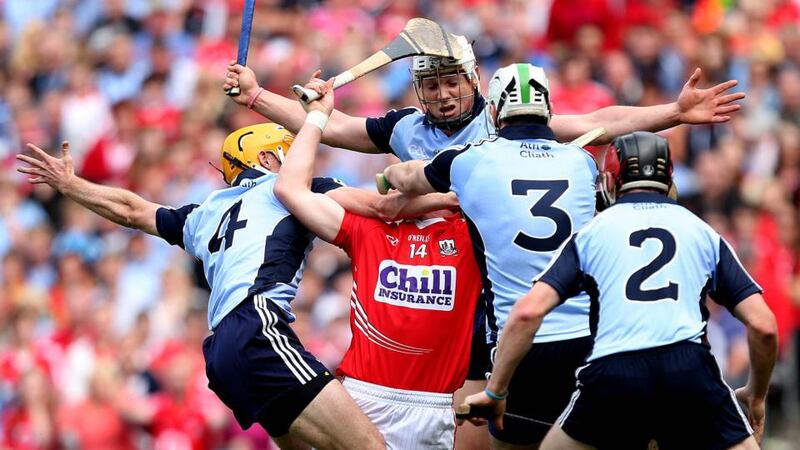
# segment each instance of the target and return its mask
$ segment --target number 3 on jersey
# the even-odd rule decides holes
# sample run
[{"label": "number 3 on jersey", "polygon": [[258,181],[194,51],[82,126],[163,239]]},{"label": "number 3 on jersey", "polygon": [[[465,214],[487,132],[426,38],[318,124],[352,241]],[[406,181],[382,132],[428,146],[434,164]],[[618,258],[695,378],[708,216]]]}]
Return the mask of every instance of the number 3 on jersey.
[{"label": "number 3 on jersey", "polygon": [[544,195],[530,208],[530,212],[533,217],[544,217],[550,219],[555,224],[555,232],[547,238],[538,238],[530,236],[520,231],[516,236],[513,243],[525,249],[536,252],[547,252],[557,250],[560,246],[572,233],[572,225],[571,220],[567,212],[552,205],[569,189],[569,180],[526,180],[516,179],[511,182],[512,195],[519,196],[527,196],[530,190],[541,190],[545,191]]},{"label": "number 3 on jersey", "polygon": [[[245,228],[248,220],[238,220],[238,216],[242,205],[242,200],[239,200],[223,214],[222,218],[214,234],[208,243],[208,251],[212,254],[220,250],[224,239],[225,245],[224,249],[228,249],[233,244],[234,234],[237,230]],[[220,236],[221,231],[224,235]]]}]

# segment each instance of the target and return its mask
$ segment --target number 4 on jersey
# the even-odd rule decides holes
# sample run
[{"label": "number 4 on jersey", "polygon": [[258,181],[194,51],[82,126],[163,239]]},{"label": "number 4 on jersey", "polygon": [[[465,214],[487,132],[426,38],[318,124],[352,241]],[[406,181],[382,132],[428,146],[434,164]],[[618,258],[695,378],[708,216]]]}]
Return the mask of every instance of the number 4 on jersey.
[{"label": "number 4 on jersey", "polygon": [[[234,234],[237,230],[245,228],[247,220],[238,221],[238,217],[242,203],[241,199],[223,214],[222,218],[213,236],[208,243],[208,251],[212,254],[220,250],[224,239],[225,245],[224,249],[228,249],[233,243]],[[224,226],[224,235],[220,236],[222,230]]]}]

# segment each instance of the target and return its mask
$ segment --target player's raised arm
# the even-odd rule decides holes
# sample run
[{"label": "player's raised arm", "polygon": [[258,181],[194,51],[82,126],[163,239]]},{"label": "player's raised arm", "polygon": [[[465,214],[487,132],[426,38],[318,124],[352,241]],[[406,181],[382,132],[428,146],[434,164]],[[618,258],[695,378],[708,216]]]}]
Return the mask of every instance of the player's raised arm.
[{"label": "player's raised arm", "polygon": [[[254,72],[249,68],[231,62],[227,69],[225,81],[223,86],[225,90],[238,86],[241,90],[241,95],[231,98],[237,103],[250,108],[272,121],[281,125],[294,133],[298,133],[303,124],[307,114],[300,103],[295,99],[282,96],[264,89],[259,86]],[[376,153],[380,152],[368,135],[366,125],[366,118],[351,116],[335,110],[331,113],[329,121],[322,136],[322,142],[328,145],[368,153]]]},{"label": "player's raised arm", "polygon": [[707,89],[702,89],[697,86],[702,74],[698,67],[685,84],[677,100],[671,103],[645,107],[611,106],[583,115],[553,115],[550,125],[560,141],[569,141],[594,128],[602,127],[606,129],[607,134],[599,138],[595,143],[599,144],[611,142],[615,137],[636,131],[659,131],[682,124],[724,123],[730,120],[730,116],[742,107],[736,102],[745,98],[745,93],[729,93],[729,90],[739,83],[735,80],[729,80]]},{"label": "player's raised arm", "polygon": [[156,227],[156,211],[163,206],[148,201],[128,190],[94,184],[76,175],[69,147],[69,143],[65,141],[62,145],[62,158],[52,157],[40,148],[30,143],[26,145],[32,152],[32,156],[17,154],[15,158],[29,166],[17,168],[19,172],[30,175],[28,181],[34,184],[47,184],[64,195],[101,216],[123,226],[140,230],[159,237]]},{"label": "player's raised arm", "polygon": [[345,211],[343,207],[327,195],[315,193],[311,190],[313,169],[317,148],[333,108],[334,95],[332,87],[333,79],[325,82],[317,78],[319,71],[305,87],[320,92],[321,97],[303,107],[308,111],[305,121],[301,127],[280,170],[274,190],[275,194],[291,213],[296,217],[310,230],[321,238],[329,242],[333,241],[340,230]]}]

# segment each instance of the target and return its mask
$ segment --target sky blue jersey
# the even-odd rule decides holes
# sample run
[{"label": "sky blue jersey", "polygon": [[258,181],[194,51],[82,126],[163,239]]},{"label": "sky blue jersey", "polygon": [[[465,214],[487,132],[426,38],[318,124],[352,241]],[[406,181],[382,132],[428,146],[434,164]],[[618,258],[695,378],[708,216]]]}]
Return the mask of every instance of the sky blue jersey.
[{"label": "sky blue jersey", "polygon": [[[469,222],[473,243],[484,280],[484,290],[487,294],[487,322],[491,339],[498,337],[515,302],[530,289],[534,277],[540,274],[562,243],[593,218],[595,211],[595,184],[597,168],[592,156],[580,147],[558,143],[549,127],[532,124],[505,126],[496,138],[442,151],[425,168],[425,174],[432,187],[441,192],[454,191]],[[589,336],[589,298],[584,293],[560,306],[546,318],[536,337],[536,342],[550,342]]]},{"label": "sky blue jersey", "polygon": [[707,224],[666,196],[651,192],[637,192],[624,195],[615,205],[602,213],[565,243],[539,279],[556,289],[562,300],[583,289],[591,295],[591,327],[595,345],[587,362],[607,355],[662,346],[681,341],[701,342],[706,330],[708,312],[705,306],[706,294],[730,310],[747,297],[762,291],[745,270],[727,242]]},{"label": "sky blue jersey", "polygon": [[[294,320],[290,305],[302,276],[306,257],[314,237],[275,197],[273,190],[277,174],[248,169],[238,177],[234,186],[215,191],[200,205],[190,204],[177,209],[161,208],[157,211],[156,222],[159,235],[172,245],[178,245],[202,262],[205,276],[211,289],[208,311],[209,328],[213,329],[236,306],[250,295],[263,294],[288,313],[290,321]],[[326,192],[342,185],[329,178],[314,178],[311,189],[316,192]]]},{"label": "sky blue jersey", "polygon": [[429,160],[442,150],[457,145],[462,145],[472,142],[476,142],[490,137],[494,130],[494,126],[484,99],[476,93],[472,118],[467,125],[452,135],[448,136],[428,120],[425,114],[417,108],[410,107],[395,111],[391,111],[381,118],[369,118],[366,125],[369,137],[381,151],[394,154],[403,161],[416,160]]}]

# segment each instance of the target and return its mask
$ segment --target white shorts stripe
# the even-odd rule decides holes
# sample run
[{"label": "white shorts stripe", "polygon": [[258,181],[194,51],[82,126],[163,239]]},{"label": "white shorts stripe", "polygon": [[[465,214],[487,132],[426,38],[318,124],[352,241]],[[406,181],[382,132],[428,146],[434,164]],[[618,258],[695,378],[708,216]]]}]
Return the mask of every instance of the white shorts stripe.
[{"label": "white shorts stripe", "polygon": [[271,320],[273,326],[269,329],[267,331],[272,333],[277,339],[279,344],[282,344],[287,353],[292,360],[296,362],[296,366],[301,373],[308,377],[309,380],[315,376],[316,374],[299,353],[289,342],[287,337],[279,332],[275,327],[277,324],[279,319],[276,313],[269,310],[267,307],[268,298],[262,296],[262,303],[264,311]]},{"label": "white shorts stripe", "polygon": [[559,426],[563,427],[564,422],[570,413],[574,406],[580,394],[580,388],[577,388],[572,395],[570,401],[568,405],[562,413],[557,420]]},{"label": "white shorts stripe", "polygon": [[[272,330],[279,339],[283,342],[286,349],[288,349],[290,355],[293,355],[299,363],[299,367],[303,372],[309,376],[309,380],[317,375],[295,348],[291,346],[286,336],[278,332],[278,330],[274,328]],[[278,316],[274,312],[267,310],[265,304],[265,310],[272,318],[274,324],[277,324]]]},{"label": "white shorts stripe", "polygon": [[276,318],[267,309],[264,298],[260,296],[254,296],[254,306],[262,321],[262,333],[270,342],[274,350],[281,358],[289,369],[295,376],[302,385],[311,379],[298,365],[291,352],[286,349],[278,336],[281,336],[279,332],[274,329],[276,322]]},{"label": "white shorts stripe", "polygon": [[[753,434],[754,432],[746,416],[740,406],[737,400],[735,395],[735,391],[727,384],[718,365],[717,366],[717,373],[719,374],[719,378],[728,391],[732,402],[735,407],[747,430],[749,434]],[[716,361],[714,364],[716,365]]]}]

